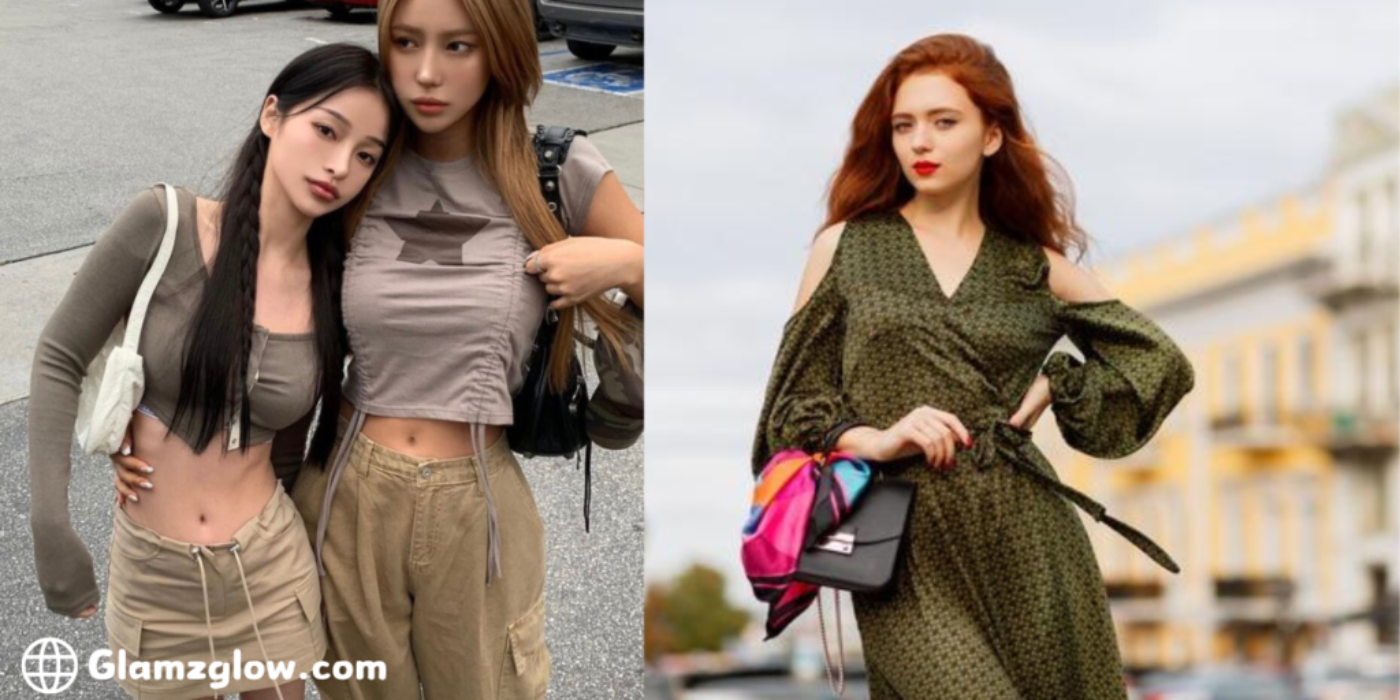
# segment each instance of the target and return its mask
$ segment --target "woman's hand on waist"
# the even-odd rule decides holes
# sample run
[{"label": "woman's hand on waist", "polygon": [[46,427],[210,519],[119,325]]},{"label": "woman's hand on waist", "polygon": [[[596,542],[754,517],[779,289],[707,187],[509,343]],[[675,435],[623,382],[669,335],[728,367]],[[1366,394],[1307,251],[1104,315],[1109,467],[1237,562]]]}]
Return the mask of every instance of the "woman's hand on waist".
[{"label": "woman's hand on waist", "polygon": [[913,410],[889,428],[882,430],[864,426],[853,428],[842,434],[837,445],[838,450],[852,453],[861,458],[874,461],[889,461],[922,454],[929,465],[941,468],[952,467],[958,447],[969,448],[972,443],[971,435],[958,417],[948,412],[928,406],[922,406]]},{"label": "woman's hand on waist", "polygon": [[109,456],[115,468],[116,504],[122,508],[128,503],[139,503],[139,491],[153,489],[153,485],[148,476],[154,472],[153,467],[131,453],[132,443],[132,433],[129,425],[120,451]]},{"label": "woman's hand on waist", "polygon": [[644,254],[642,245],[627,240],[590,236],[580,236],[553,243],[537,251],[526,259],[525,272],[538,276],[545,285],[547,293],[559,297],[551,303],[551,308],[560,309],[571,307],[614,288],[623,288],[633,300],[638,298],[644,273]]}]

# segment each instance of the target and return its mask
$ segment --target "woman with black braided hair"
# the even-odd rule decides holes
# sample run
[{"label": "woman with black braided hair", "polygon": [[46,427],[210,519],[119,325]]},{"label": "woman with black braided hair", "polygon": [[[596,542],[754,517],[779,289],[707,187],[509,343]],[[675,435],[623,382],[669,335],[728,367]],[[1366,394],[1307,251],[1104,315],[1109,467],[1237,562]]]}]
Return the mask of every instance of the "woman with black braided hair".
[{"label": "woman with black braided hair", "polygon": [[[161,245],[170,212],[177,218],[173,246],[149,304],[139,339],[147,385],[130,427],[132,447],[160,477],[159,490],[146,481],[139,495],[117,500],[105,616],[112,651],[143,662],[231,662],[235,656],[301,666],[281,678],[240,676],[219,690],[255,700],[303,697],[304,683],[294,671],[307,671],[325,655],[319,583],[305,526],[277,478],[278,467],[299,468],[316,404],[338,409],[346,345],[339,305],[346,240],[389,160],[399,117],[390,85],[375,55],[356,45],[336,44],[312,49],[293,60],[270,85],[255,125],[238,151],[219,202],[182,190],[157,187],[141,191],[92,249],[38,342],[31,383],[29,451],[37,573],[50,610],[82,619],[95,615],[99,594],[91,557],[70,524],[66,495],[71,469],[69,452],[82,378],[115,326],[128,314]],[[120,683],[134,697],[172,699],[211,696],[209,680],[146,679],[129,672]],[[335,439],[335,421],[321,421],[310,441],[310,461],[327,462]]]}]

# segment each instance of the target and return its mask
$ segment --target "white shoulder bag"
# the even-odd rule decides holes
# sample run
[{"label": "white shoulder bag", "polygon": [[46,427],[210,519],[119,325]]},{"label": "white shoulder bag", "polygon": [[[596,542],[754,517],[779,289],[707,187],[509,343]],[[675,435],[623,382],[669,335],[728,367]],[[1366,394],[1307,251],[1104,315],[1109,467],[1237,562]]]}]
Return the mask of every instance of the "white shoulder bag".
[{"label": "white shoulder bag", "polygon": [[170,185],[161,182],[166,194],[166,228],[157,256],[142,282],[126,322],[119,321],[104,347],[89,365],[82,383],[75,431],[80,447],[88,455],[116,453],[120,448],[133,413],[144,392],[143,360],[137,349],[148,306],[155,289],[166,269],[174,246],[178,216],[176,192]]}]

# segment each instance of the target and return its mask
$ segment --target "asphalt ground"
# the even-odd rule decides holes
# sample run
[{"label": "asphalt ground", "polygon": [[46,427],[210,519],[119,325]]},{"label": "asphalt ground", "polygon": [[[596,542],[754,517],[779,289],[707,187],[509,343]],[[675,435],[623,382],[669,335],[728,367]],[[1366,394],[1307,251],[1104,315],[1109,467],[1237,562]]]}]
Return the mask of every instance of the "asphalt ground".
[{"label": "asphalt ground", "polygon": [[[350,41],[374,47],[374,12],[357,13],[348,24],[331,20],[324,10],[277,2],[245,4],[233,18],[209,20],[191,3],[178,15],[161,16],[140,0],[80,0],[31,3],[0,0],[0,191],[0,328],[0,435],[0,464],[6,465],[0,495],[0,698],[40,697],[21,678],[21,656],[38,638],[55,637],[72,644],[84,666],[88,654],[107,645],[100,614],[87,622],[66,619],[45,610],[34,576],[26,465],[27,385],[34,340],[89,246],[137,190],[163,180],[212,194],[236,145],[252,124],[262,95],[276,72],[293,56],[322,42]],[[595,451],[592,533],[582,532],[582,475],[569,460],[522,460],[547,530],[547,639],[554,659],[549,698],[642,698],[643,446],[619,452]],[[642,147],[643,99],[546,84],[528,118],[535,123],[566,124],[587,129],[639,206],[643,206]],[[93,553],[100,583],[105,581],[112,512],[111,465],[105,460],[76,454],[70,498],[73,523]],[[75,684],[60,697],[125,698],[114,682],[92,680],[81,667]],[[562,41],[539,44],[546,72],[588,65],[566,53]],[[642,67],[643,52],[620,50],[611,63]]]}]

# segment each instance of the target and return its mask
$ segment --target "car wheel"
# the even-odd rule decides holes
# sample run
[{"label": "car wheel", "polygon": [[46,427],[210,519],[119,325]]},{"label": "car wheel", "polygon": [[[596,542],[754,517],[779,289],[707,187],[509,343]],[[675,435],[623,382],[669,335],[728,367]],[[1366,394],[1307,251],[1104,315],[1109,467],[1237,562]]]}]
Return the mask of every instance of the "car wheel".
[{"label": "car wheel", "polygon": [[184,5],[186,0],[148,0],[150,6],[162,13],[177,13]]},{"label": "car wheel", "polygon": [[198,0],[201,11],[206,16],[219,18],[231,16],[236,9],[239,0]]},{"label": "car wheel", "polygon": [[342,4],[334,4],[336,5],[331,5],[327,8],[332,18],[337,21],[347,21],[351,14],[351,9],[348,5]]},{"label": "car wheel", "polygon": [[567,43],[568,50],[575,56],[581,59],[588,60],[603,60],[610,56],[616,48],[616,45],[603,44],[574,40],[568,40]]},{"label": "car wheel", "polygon": [[548,41],[554,38],[547,21],[542,18],[540,14],[538,0],[532,0],[532,15],[534,20],[535,32],[537,41]]}]

